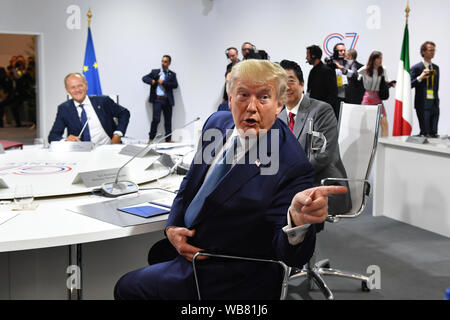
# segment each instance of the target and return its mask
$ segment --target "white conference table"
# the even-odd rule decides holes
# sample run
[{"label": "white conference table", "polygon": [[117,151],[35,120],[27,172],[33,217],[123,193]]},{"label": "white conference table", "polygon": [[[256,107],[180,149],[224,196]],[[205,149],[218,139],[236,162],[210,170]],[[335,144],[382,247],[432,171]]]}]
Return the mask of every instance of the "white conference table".
[{"label": "white conference table", "polygon": [[385,216],[450,238],[450,198],[449,193],[450,169],[450,139],[429,139],[430,143],[421,144],[406,142],[407,137],[379,138],[375,163],[373,216]]},{"label": "white conference table", "polygon": [[[123,227],[102,221],[74,212],[74,208],[81,205],[110,201],[126,200],[140,202],[139,197],[150,195],[156,199],[174,195],[164,190],[146,190],[112,199],[92,194],[82,183],[72,184],[74,178],[80,170],[114,168],[126,162],[131,157],[117,154],[121,146],[103,146],[90,152],[52,153],[45,149],[35,149],[11,151],[0,155],[0,177],[11,187],[7,189],[0,189],[0,212],[0,253],[8,253],[26,250],[45,249],[64,246],[69,246],[69,265],[77,264],[74,260],[81,264],[81,244],[124,238],[164,230],[167,214],[150,218],[145,223],[133,226]],[[159,157],[149,156],[133,160],[129,176],[131,180],[141,184],[141,188],[160,188],[173,191],[177,190],[183,177],[175,174],[167,176],[168,169],[154,161]],[[15,206],[12,201],[14,184],[31,183],[35,192],[34,204],[38,206],[33,210],[12,211]],[[69,288],[69,298],[82,298],[81,290]],[[55,167],[59,168],[70,165],[71,171],[58,173],[50,172]],[[31,167],[35,167],[34,174],[28,174]],[[152,163],[156,165],[150,169],[146,170]],[[0,270],[2,270],[2,263],[0,255]],[[9,265],[9,262],[3,262],[3,265]]]},{"label": "white conference table", "polygon": [[[118,169],[132,157],[118,153],[125,145],[104,145],[96,148],[89,152],[52,152],[48,149],[38,148],[26,148],[22,150],[12,150],[0,155],[0,176],[9,188],[0,188],[0,199],[13,199],[15,185],[31,184],[35,197],[58,196],[72,194],[86,193],[94,188],[85,186],[82,180],[77,181],[76,177],[80,173],[108,169]],[[158,170],[148,169],[158,158],[158,156],[146,156],[142,158],[137,157],[128,165],[123,170],[125,178],[139,184],[151,181],[161,177],[167,173],[167,169]]]}]

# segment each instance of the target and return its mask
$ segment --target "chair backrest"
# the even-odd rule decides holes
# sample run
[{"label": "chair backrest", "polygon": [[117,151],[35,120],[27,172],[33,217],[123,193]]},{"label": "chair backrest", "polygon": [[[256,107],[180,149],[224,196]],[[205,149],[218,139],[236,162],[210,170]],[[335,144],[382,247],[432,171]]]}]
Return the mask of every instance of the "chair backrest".
[{"label": "chair backrest", "polygon": [[341,158],[345,168],[349,182],[350,193],[352,201],[352,212],[348,214],[360,213],[364,207],[365,203],[365,197],[369,191],[370,185],[367,181],[369,177],[371,168],[374,160],[378,139],[381,109],[381,105],[360,105],[341,103],[340,114],[338,128],[339,135],[338,140]]}]

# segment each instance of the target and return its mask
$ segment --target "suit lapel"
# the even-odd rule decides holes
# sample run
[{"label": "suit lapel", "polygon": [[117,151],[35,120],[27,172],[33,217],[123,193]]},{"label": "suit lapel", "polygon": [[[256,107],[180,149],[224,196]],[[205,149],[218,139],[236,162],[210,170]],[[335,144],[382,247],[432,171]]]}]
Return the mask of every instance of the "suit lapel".
[{"label": "suit lapel", "polygon": [[81,121],[79,116],[78,114],[77,107],[76,107],[73,99],[72,98],[69,102],[69,109],[68,107],[69,113],[69,117],[74,120],[69,121],[74,124],[77,128],[76,128],[78,132],[81,131],[82,127]]},{"label": "suit lapel", "polygon": [[193,192],[193,197],[194,197],[203,183],[206,173],[210,167],[211,163],[207,163],[203,157],[205,152],[206,147],[211,148],[211,144],[213,144],[211,155],[211,159],[214,159],[216,151],[219,151],[221,142],[222,146],[225,144],[227,138],[226,133],[234,127],[234,123],[232,122],[232,126],[222,129],[218,129],[222,131],[222,137],[223,137],[222,141],[215,141],[208,143],[202,143],[202,149],[197,152],[201,152],[201,154],[197,153],[194,159],[195,163],[199,163],[199,166],[194,166],[195,170],[193,173],[192,178],[190,182],[190,187]]},{"label": "suit lapel", "polygon": [[[261,167],[269,167],[273,164],[270,163],[271,147],[271,139],[272,129],[281,129],[275,124],[271,130],[265,135],[253,146],[251,150],[244,155],[245,159],[244,164],[236,164],[229,172],[210,195],[212,197],[220,204],[225,202],[235,193],[248,181],[261,173]],[[257,160],[250,164],[249,155],[252,152],[256,152],[256,148],[258,148],[262,145],[266,145],[267,156],[269,156],[269,163],[261,164],[258,159],[262,159],[262,155],[258,155]],[[261,148],[260,150],[257,152],[261,152]]]},{"label": "suit lapel", "polygon": [[[102,107],[100,103],[96,97],[90,96],[89,95],[89,99],[94,110],[103,128],[106,128],[105,117],[104,119],[104,114],[102,111]],[[106,133],[106,130],[105,131]]]},{"label": "suit lapel", "polygon": [[294,126],[294,131],[293,133],[298,140],[303,131],[308,129],[307,126],[307,118],[310,111],[310,101],[308,97],[304,96],[300,104],[296,118],[296,120]]}]

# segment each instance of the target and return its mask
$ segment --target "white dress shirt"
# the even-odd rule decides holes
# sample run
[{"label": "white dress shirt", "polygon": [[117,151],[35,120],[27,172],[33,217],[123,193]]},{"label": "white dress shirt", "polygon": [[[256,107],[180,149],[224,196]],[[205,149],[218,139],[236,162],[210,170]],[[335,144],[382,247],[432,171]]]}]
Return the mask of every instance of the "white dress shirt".
[{"label": "white dress shirt", "polygon": [[[91,138],[91,142],[95,145],[111,144],[111,139],[106,133],[101,123],[98,118],[97,114],[93,108],[92,103],[87,95],[82,103],[87,115],[89,130]],[[78,115],[81,118],[82,109],[79,102],[73,101],[77,109]]]},{"label": "white dress shirt", "polygon": [[286,123],[289,124],[289,113],[293,113],[294,114],[294,118],[296,121],[296,116],[298,113],[300,106],[301,103],[304,97],[304,95],[303,93],[301,98],[295,107],[290,110],[289,110],[286,105],[286,114],[287,116]]}]

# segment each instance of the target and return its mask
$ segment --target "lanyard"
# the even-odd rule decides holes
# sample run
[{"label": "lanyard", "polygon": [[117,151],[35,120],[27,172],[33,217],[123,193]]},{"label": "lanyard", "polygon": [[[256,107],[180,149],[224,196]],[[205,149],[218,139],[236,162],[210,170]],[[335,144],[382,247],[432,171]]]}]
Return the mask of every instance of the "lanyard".
[{"label": "lanyard", "polygon": [[[432,69],[429,69],[433,71],[433,73],[431,77],[431,89],[434,88],[434,68],[433,70],[432,64],[430,64],[431,68]],[[426,80],[427,80],[427,89],[430,88],[429,85],[429,78],[430,80],[429,76]],[[425,67],[425,64],[424,65]]]}]

